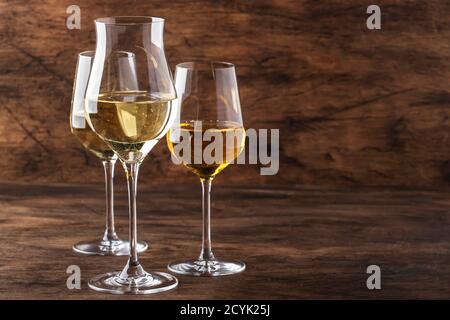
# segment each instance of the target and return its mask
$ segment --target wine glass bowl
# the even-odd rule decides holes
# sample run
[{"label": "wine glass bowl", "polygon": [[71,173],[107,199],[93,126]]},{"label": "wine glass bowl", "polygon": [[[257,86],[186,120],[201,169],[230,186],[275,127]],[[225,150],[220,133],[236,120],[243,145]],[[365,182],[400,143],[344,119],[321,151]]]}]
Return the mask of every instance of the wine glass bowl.
[{"label": "wine glass bowl", "polygon": [[167,144],[174,161],[183,165],[200,178],[202,189],[203,233],[201,251],[199,257],[192,260],[170,263],[167,268],[174,273],[196,276],[217,276],[228,275],[242,272],[245,268],[245,263],[237,260],[229,260],[217,259],[212,251],[210,220],[210,197],[212,182],[216,176],[238,158],[245,145],[245,136],[238,89],[234,65],[227,62],[212,62],[198,61],[178,64],[175,73],[175,85],[177,92],[177,98],[173,103],[178,112],[173,125],[167,134]]}]

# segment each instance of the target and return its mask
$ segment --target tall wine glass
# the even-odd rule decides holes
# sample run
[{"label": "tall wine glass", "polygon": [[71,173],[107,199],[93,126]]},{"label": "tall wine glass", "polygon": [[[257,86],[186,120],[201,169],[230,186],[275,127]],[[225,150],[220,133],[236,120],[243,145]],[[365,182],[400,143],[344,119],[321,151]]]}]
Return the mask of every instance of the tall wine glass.
[{"label": "tall wine glass", "polygon": [[[94,55],[94,51],[85,51],[78,54],[77,66],[74,83],[70,120],[71,131],[86,149],[99,158],[102,162],[104,168],[106,191],[106,226],[103,237],[97,240],[79,242],[73,246],[73,250],[78,253],[88,255],[108,255],[117,256],[128,255],[130,249],[128,241],[124,241],[119,238],[115,231],[114,214],[113,191],[114,169],[117,157],[111,149],[98,136],[86,123],[84,112],[84,104],[86,89]],[[118,55],[119,65],[126,65],[133,62],[128,54],[119,52]],[[138,244],[138,251],[142,252],[147,249],[147,245],[144,241]]]},{"label": "tall wine glass", "polygon": [[173,104],[178,107],[179,113],[167,136],[168,146],[174,160],[183,164],[200,178],[202,188],[203,236],[200,255],[197,259],[186,261],[170,263],[167,268],[174,273],[197,276],[218,276],[239,273],[245,269],[245,265],[242,261],[217,259],[212,252],[211,234],[210,227],[211,204],[210,195],[212,182],[215,176],[236,159],[245,146],[245,133],[242,117],[234,64],[223,62],[187,62],[176,65],[175,84],[178,97]]},{"label": "tall wine glass", "polygon": [[[94,290],[112,293],[148,294],[168,290],[177,286],[178,280],[170,274],[159,272],[146,272],[138,260],[136,204],[138,170],[141,163],[160,138],[164,136],[172,123],[175,114],[171,102],[176,96],[170,71],[165,56],[163,44],[163,34],[164,20],[160,18],[146,17],[109,17],[95,20],[97,38],[96,51],[88,84],[85,104],[86,118],[91,127],[115,153],[123,165],[127,178],[129,199],[130,235],[130,255],[124,270],[100,275],[90,280],[88,285]],[[123,51],[132,54],[135,62],[126,66],[119,67],[116,53]],[[129,77],[136,79],[134,86],[130,88]]]}]

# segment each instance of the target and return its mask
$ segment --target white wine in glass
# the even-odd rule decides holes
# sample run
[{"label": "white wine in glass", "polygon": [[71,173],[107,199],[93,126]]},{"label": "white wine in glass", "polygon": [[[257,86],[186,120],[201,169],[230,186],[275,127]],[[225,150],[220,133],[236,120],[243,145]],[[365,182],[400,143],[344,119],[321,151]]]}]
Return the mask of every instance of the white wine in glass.
[{"label": "white wine in glass", "polygon": [[[71,126],[71,132],[83,146],[86,149],[95,155],[99,158],[103,160],[113,159],[117,159],[117,157],[108,145],[102,140],[98,136],[98,135],[89,128],[79,128]],[[82,116],[84,119],[84,114]]]},{"label": "white wine in glass", "polygon": [[[70,118],[70,123],[71,131],[74,135],[85,148],[100,159],[104,167],[106,191],[106,227],[102,238],[97,240],[84,241],[77,243],[73,246],[73,250],[78,253],[88,255],[102,255],[121,256],[129,254],[130,246],[128,241],[121,240],[117,235],[115,230],[114,213],[114,195],[113,191],[114,169],[117,157],[111,149],[86,123],[84,107],[86,89],[94,55],[94,51],[86,51],[79,53],[78,58],[73,93]],[[116,56],[121,63],[126,65],[129,60],[129,56],[121,53]],[[145,242],[141,242],[137,245],[139,253],[145,251],[148,247]]]},{"label": "white wine in glass", "polygon": [[[174,157],[190,170],[201,179],[212,179],[229,165],[233,161],[234,161],[245,147],[245,129],[241,124],[229,121],[203,121],[201,130],[196,129],[193,121],[181,122],[177,128],[180,137],[186,137],[190,148],[189,157],[179,157],[175,150],[176,146],[180,143],[179,139],[174,139],[173,128],[167,135],[167,139],[168,147]],[[221,158],[213,162],[206,162],[203,156],[200,163],[195,163],[194,155],[196,151],[194,141],[196,133],[203,137],[206,131],[213,134],[219,134],[222,138],[222,142]],[[197,152],[203,153],[205,149],[211,142],[203,140]]]},{"label": "white wine in glass", "polygon": [[90,123],[122,160],[123,159],[128,162],[141,161],[148,152],[146,149],[153,146],[159,139],[163,132],[167,132],[171,113],[171,107],[170,100],[166,100],[154,97],[149,93],[142,91],[129,91],[127,92],[112,92],[105,94],[100,94],[95,101],[88,101],[88,105],[96,105],[97,113],[91,113],[89,119]]}]

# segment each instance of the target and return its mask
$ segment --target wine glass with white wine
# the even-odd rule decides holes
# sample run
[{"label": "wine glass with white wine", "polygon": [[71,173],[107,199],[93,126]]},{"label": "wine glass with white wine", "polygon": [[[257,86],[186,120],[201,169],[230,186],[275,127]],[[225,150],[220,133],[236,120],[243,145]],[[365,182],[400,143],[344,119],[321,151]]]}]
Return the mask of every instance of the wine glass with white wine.
[{"label": "wine glass with white wine", "polygon": [[[143,160],[160,139],[164,136],[171,125],[175,114],[171,102],[176,96],[171,74],[165,56],[163,42],[164,19],[149,17],[109,17],[95,20],[97,38],[96,51],[88,84],[85,103],[86,118],[90,126],[116,154],[123,165],[127,178],[129,200],[130,254],[128,261],[122,271],[111,272],[97,276],[89,281],[89,287],[98,291],[120,294],[149,294],[173,289],[179,284],[175,276],[161,272],[146,272],[139,262],[137,248],[137,216],[136,203],[138,170]],[[133,55],[134,63],[127,65],[128,69],[117,67],[116,52],[127,52]],[[132,76],[136,79],[134,86],[130,87],[127,79]]]},{"label": "wine glass with white wine", "polygon": [[242,272],[245,268],[245,264],[237,260],[231,260],[217,259],[212,251],[210,220],[211,210],[210,194],[213,178],[237,158],[245,146],[245,131],[242,117],[237,83],[234,64],[224,62],[209,62],[199,61],[182,63],[176,66],[175,81],[177,97],[173,104],[177,106],[178,112],[175,122],[167,134],[167,143],[172,155],[172,159],[182,164],[200,178],[202,189],[203,235],[201,250],[199,257],[192,260],[170,263],[167,268],[174,273],[197,276],[217,276],[228,275]]},{"label": "wine glass with white wine", "polygon": [[[107,144],[86,124],[84,109],[84,103],[87,84],[94,56],[94,51],[85,51],[78,54],[77,66],[74,83],[70,119],[70,123],[71,131],[80,142],[84,148],[99,158],[103,164],[105,176],[106,196],[106,227],[102,238],[97,240],[84,241],[77,243],[73,246],[73,250],[78,253],[88,255],[106,255],[119,256],[128,255],[130,249],[129,242],[120,239],[117,235],[115,230],[114,213],[114,195],[113,191],[114,169],[117,157]],[[117,52],[118,67],[121,67],[133,62],[132,56],[123,52]],[[137,246],[138,252],[143,252],[148,248],[146,242],[139,242]],[[130,77],[129,84],[133,85],[134,80]],[[129,68],[123,67],[125,70]]]}]

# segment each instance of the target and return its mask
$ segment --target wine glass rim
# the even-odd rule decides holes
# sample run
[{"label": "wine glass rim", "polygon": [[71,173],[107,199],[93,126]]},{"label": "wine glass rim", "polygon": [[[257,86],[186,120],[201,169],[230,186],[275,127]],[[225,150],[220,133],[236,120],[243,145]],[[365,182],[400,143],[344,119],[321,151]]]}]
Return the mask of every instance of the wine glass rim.
[{"label": "wine glass rim", "polygon": [[188,61],[177,64],[176,67],[180,68],[189,69],[193,69],[195,65],[196,64],[206,66],[204,65],[214,66],[214,69],[219,69],[234,68],[235,66],[233,63],[224,61],[214,60],[206,60],[198,59],[196,60]]},{"label": "wine glass rim", "polygon": [[159,17],[145,16],[113,16],[109,17],[105,17],[97,18],[95,20],[96,23],[101,23],[107,25],[142,25],[149,24],[162,23],[165,21],[164,19]]},{"label": "wine glass rim", "polygon": [[[87,58],[94,58],[95,54],[95,51],[93,50],[88,50],[78,53],[79,58],[80,57]],[[121,54],[125,56],[126,57],[131,57],[135,56],[135,54],[131,52],[124,51],[118,50],[120,51],[114,51],[113,53],[117,54]]]},{"label": "wine glass rim", "polygon": [[78,54],[79,56],[86,57],[90,57],[90,58],[94,57],[95,53],[95,51],[93,50],[85,50],[87,51],[83,51]]}]

